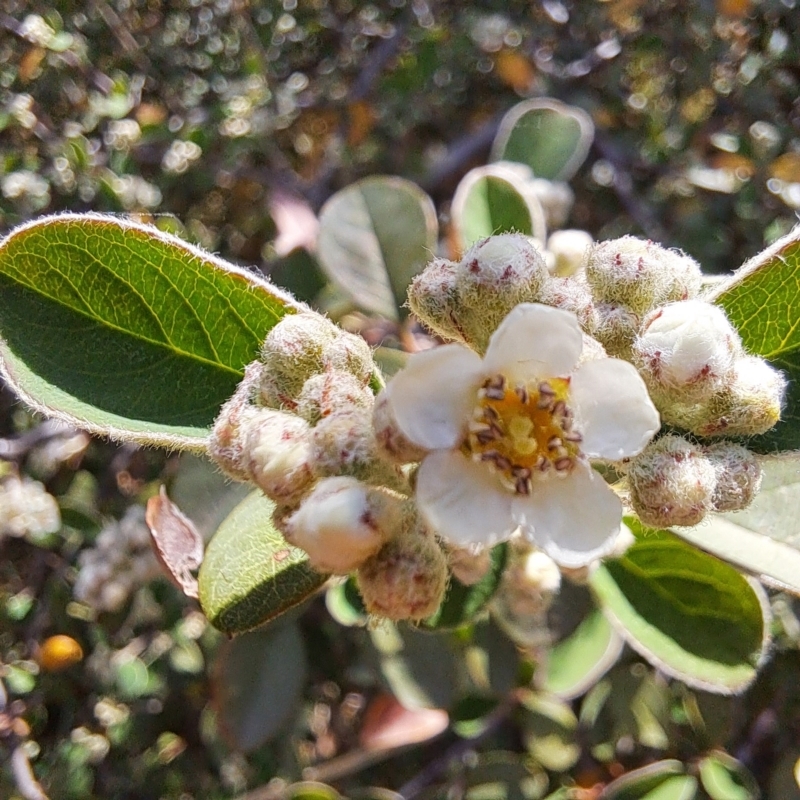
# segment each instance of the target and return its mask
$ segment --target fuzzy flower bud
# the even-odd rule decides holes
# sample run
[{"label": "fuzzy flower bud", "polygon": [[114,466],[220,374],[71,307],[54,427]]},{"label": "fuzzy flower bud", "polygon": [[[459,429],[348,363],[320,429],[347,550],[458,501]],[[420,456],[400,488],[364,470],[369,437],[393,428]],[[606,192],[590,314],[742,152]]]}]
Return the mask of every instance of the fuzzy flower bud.
[{"label": "fuzzy flower bud", "polygon": [[261,385],[261,397],[263,404],[273,407],[286,407],[294,410],[297,397],[308,379],[329,369],[341,370],[349,373],[364,384],[368,381],[373,368],[370,346],[360,337],[343,331],[321,315],[311,312],[304,312],[285,316],[269,333],[260,352],[264,367]]},{"label": "fuzzy flower bud", "polygon": [[647,525],[663,528],[675,525],[688,526],[699,524],[711,507],[717,480],[717,472],[712,462],[700,447],[679,436],[667,435],[650,444],[642,453],[630,462],[628,476],[632,506],[642,521]]},{"label": "fuzzy flower bud", "polygon": [[248,475],[269,497],[281,504],[291,504],[297,501],[312,482],[310,428],[304,420],[277,410],[264,408],[247,424],[244,447]]},{"label": "fuzzy flower bud", "polygon": [[374,397],[370,389],[351,373],[336,369],[331,369],[313,376],[306,381],[297,399],[296,413],[312,425],[338,411],[345,409],[356,409],[371,410],[374,402]]},{"label": "fuzzy flower bud", "polygon": [[222,407],[210,435],[207,452],[210,459],[214,461],[227,475],[235,480],[244,482],[250,479],[245,452],[245,431],[259,412],[259,408],[252,404],[252,392],[257,389],[263,367],[258,361],[247,365],[244,379],[240,384],[235,393]]},{"label": "fuzzy flower bud", "polygon": [[409,464],[421,461],[427,451],[413,443],[404,435],[397,423],[388,392],[384,390],[377,396],[374,407],[372,423],[376,441],[383,455],[395,463],[400,464]]},{"label": "fuzzy flower bud", "polygon": [[595,307],[596,323],[593,335],[605,348],[609,356],[632,360],[632,349],[641,325],[641,319],[639,315],[624,306],[611,303],[598,303]]},{"label": "fuzzy flower bud", "polygon": [[547,251],[554,256],[553,273],[564,278],[573,275],[585,267],[589,249],[593,242],[592,236],[586,231],[573,229],[557,230],[549,236],[547,243]]},{"label": "fuzzy flower bud", "polygon": [[334,413],[320,421],[311,433],[311,458],[314,475],[321,477],[345,475],[361,479],[371,483],[381,484],[400,489],[407,488],[398,469],[381,458],[371,423],[371,409],[350,409]]},{"label": "fuzzy flower bud", "polygon": [[553,276],[546,280],[539,294],[539,302],[575,314],[582,329],[590,333],[594,333],[597,323],[597,317],[593,298],[587,282],[582,273],[568,278]]},{"label": "fuzzy flower bud", "polygon": [[548,229],[560,229],[569,217],[575,198],[574,193],[568,184],[564,182],[556,182],[541,178],[534,178],[529,184],[530,188],[540,202],[545,213],[546,224]]},{"label": "fuzzy flower bud", "polygon": [[628,236],[622,238],[596,243],[591,247],[586,266],[587,277],[597,300],[608,303],[622,305],[639,314],[644,314],[658,304],[676,300],[688,299],[696,295],[700,288],[701,274],[698,265],[690,258],[679,252],[666,249],[652,242]]},{"label": "fuzzy flower bud", "polygon": [[657,405],[669,406],[670,401],[684,402],[698,402],[706,400],[724,385],[731,375],[735,359],[742,354],[741,339],[721,308],[699,300],[688,300],[667,305],[652,312],[644,321],[641,334],[635,342],[633,349],[634,362],[648,386]]},{"label": "fuzzy flower bud", "polygon": [[463,341],[484,352],[491,334],[510,311],[520,303],[536,300],[548,274],[544,259],[525,236],[517,234],[503,234],[482,240],[472,246],[457,265],[438,258],[415,278],[408,290],[409,306],[424,323],[443,336]]},{"label": "fuzzy flower bud", "polygon": [[743,446],[730,442],[723,442],[709,446],[704,450],[716,470],[716,484],[712,499],[713,509],[721,512],[741,510],[749,506],[760,488],[762,477],[762,468],[755,455]]},{"label": "fuzzy flower bud", "polygon": [[786,380],[782,373],[772,367],[763,359],[753,356],[744,356],[735,361],[731,377],[722,390],[713,396],[705,406],[689,413],[687,428],[699,436],[748,436],[761,434],[771,429],[780,419],[786,384]]},{"label": "fuzzy flower bud", "polygon": [[421,620],[433,614],[439,607],[444,596],[448,577],[446,558],[434,537],[423,531],[414,530],[391,539],[375,556],[367,560],[357,571],[358,588],[368,612],[392,620]]},{"label": "fuzzy flower bud", "polygon": [[490,548],[483,548],[476,550],[466,547],[461,547],[450,545],[447,549],[447,556],[450,570],[455,578],[463,584],[469,586],[476,584],[486,576],[492,567],[491,552]]},{"label": "fuzzy flower bud", "polygon": [[378,551],[393,531],[402,512],[403,504],[400,499],[348,477],[334,477],[321,480],[293,514],[283,521],[281,528],[288,542],[308,553],[310,565],[320,572],[339,574],[347,574],[358,568],[367,559]]}]

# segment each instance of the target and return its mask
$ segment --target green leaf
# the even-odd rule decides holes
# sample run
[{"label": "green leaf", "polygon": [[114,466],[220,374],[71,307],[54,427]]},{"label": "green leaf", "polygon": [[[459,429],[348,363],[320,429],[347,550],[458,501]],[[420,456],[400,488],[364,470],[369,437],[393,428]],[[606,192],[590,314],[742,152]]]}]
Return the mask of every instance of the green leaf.
[{"label": "green leaf", "polygon": [[507,544],[501,543],[492,548],[490,555],[491,565],[488,573],[475,584],[465,585],[452,575],[446,594],[438,610],[422,623],[423,627],[432,630],[443,630],[456,628],[471,622],[484,610],[487,604],[498,588],[507,559]]},{"label": "green leaf", "polygon": [[554,646],[536,675],[538,687],[565,700],[571,700],[585,693],[614,665],[623,649],[623,641],[601,612],[595,610],[584,620],[572,634]]},{"label": "green leaf", "polygon": [[434,206],[430,198],[415,184],[399,177],[375,176],[358,181],[333,195],[321,209],[317,253],[320,264],[331,279],[363,309],[396,320],[406,300],[406,289],[411,280],[427,263],[436,247],[438,224]]},{"label": "green leaf", "polygon": [[735,275],[712,292],[708,299],[724,308],[731,322],[739,330],[746,351],[765,358],[775,367],[784,371],[790,381],[782,420],[770,432],[747,440],[748,447],[762,453],[800,449],[800,317],[800,228],[796,228],[790,233],[742,266]]},{"label": "green leaf", "polygon": [[199,598],[203,611],[215,627],[226,633],[240,633],[254,628],[276,617],[305,600],[320,588],[328,577],[312,570],[304,552],[287,544],[272,522],[274,504],[260,492],[253,492],[235,508],[222,524],[207,547],[199,574]]},{"label": "green leaf", "polygon": [[526,183],[526,178],[510,165],[497,164],[473,169],[460,182],[453,199],[451,211],[454,229],[460,246],[463,251],[478,240],[501,233],[516,232],[535,237],[543,241],[546,237],[546,228],[544,212],[538,198]]},{"label": "green leaf", "polygon": [[711,754],[702,759],[699,765],[700,780],[705,790],[713,800],[758,800],[761,795],[758,785],[754,778],[740,762],[726,753],[719,751]]},{"label": "green leaf", "polygon": [[665,673],[703,690],[726,694],[742,691],[756,676],[757,667],[763,657],[769,625],[766,601],[748,580],[732,567],[696,549],[669,532],[646,528],[631,518],[627,522],[636,535],[636,541],[620,559],[606,561],[590,578],[590,584],[604,613],[633,648]]},{"label": "green leaf", "polygon": [[307,661],[301,634],[296,623],[282,621],[258,631],[248,632],[224,644],[220,652],[213,679],[214,703],[221,729],[231,746],[240,751],[251,752],[277,735],[298,711],[307,672]]},{"label": "green leaf", "polygon": [[766,459],[763,463],[764,476],[761,489],[750,506],[745,510],[718,515],[709,515],[702,524],[691,528],[677,528],[675,533],[695,545],[746,570],[772,586],[800,595],[800,517],[797,512],[800,502],[800,459],[796,458]]},{"label": "green leaf", "polygon": [[590,116],[580,108],[569,106],[553,99],[540,98],[518,103],[505,115],[501,123],[492,148],[492,161],[504,160],[525,164],[531,169],[536,177],[557,181],[568,181],[584,162],[594,137],[594,126]]},{"label": "green leaf", "polygon": [[88,214],[44,218],[17,229],[0,243],[0,370],[17,393],[35,409],[99,434],[156,445],[202,450],[207,433],[222,403],[233,394],[245,365],[256,357],[262,340],[281,317],[298,309],[296,302],[265,280],[154,228],[117,218]]},{"label": "green leaf", "polygon": [[600,800],[690,800],[696,796],[697,782],[693,776],[686,775],[683,764],[679,761],[670,759],[654,763],[628,773],[607,785],[600,796]]}]

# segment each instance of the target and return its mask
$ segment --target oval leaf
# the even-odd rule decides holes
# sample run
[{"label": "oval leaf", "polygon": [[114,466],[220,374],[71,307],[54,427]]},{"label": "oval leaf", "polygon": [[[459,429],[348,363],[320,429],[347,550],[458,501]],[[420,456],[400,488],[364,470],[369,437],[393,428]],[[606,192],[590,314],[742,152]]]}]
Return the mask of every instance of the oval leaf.
[{"label": "oval leaf", "polygon": [[731,322],[738,330],[747,351],[765,358],[775,367],[784,371],[789,380],[789,387],[781,422],[766,434],[748,439],[747,444],[750,449],[764,453],[800,449],[800,327],[797,323],[800,318],[800,226],[742,266],[732,278],[713,290],[708,299],[724,308]]},{"label": "oval leaf", "polygon": [[614,664],[621,654],[624,644],[623,639],[599,611],[593,611],[571,635],[557,644],[551,649],[541,669],[536,671],[537,684],[540,688],[565,700],[571,700],[587,692]]},{"label": "oval leaf", "polygon": [[694,797],[697,784],[695,777],[685,775],[684,765],[679,761],[671,759],[654,763],[627,773],[606,786],[600,796],[600,800],[673,800],[689,800]]},{"label": "oval leaf", "polygon": [[452,575],[445,596],[437,612],[422,623],[423,627],[433,630],[453,629],[472,622],[485,608],[487,604],[496,591],[500,583],[507,559],[507,544],[501,543],[492,548],[490,553],[491,565],[487,574],[476,583],[467,586]]},{"label": "oval leaf", "polygon": [[244,634],[224,644],[220,652],[212,685],[214,689],[214,703],[222,732],[233,748],[246,752],[253,751],[278,734],[298,710],[307,671],[307,662],[301,634],[296,624],[280,622],[265,629]]},{"label": "oval leaf", "polygon": [[800,518],[797,513],[800,502],[800,458],[785,459],[766,459],[763,463],[764,476],[761,489],[750,506],[745,510],[718,515],[709,515],[702,524],[691,528],[678,528],[675,533],[693,544],[758,576],[765,582],[800,596]]},{"label": "oval leaf", "polygon": [[553,180],[568,181],[585,161],[594,137],[594,125],[589,115],[581,109],[547,98],[538,98],[517,104],[504,116],[493,144],[492,161],[505,160],[526,164],[537,177]]},{"label": "oval leaf", "polygon": [[451,213],[458,244],[463,251],[480,239],[507,232],[515,232],[535,237],[541,241],[546,240],[546,226],[544,212],[537,196],[526,184],[526,177],[512,165],[495,164],[471,170],[461,181],[454,196]]},{"label": "oval leaf", "polygon": [[696,549],[670,533],[645,528],[633,520],[625,520],[638,538],[622,558],[607,561],[592,574],[590,584],[604,612],[629,644],[662,671],[694,687],[723,694],[740,692],[755,678],[757,667],[763,657],[769,625],[765,600],[747,579],[730,566]]},{"label": "oval leaf", "polygon": [[35,409],[104,436],[178,448],[203,450],[205,437],[222,403],[232,395],[247,363],[254,359],[267,333],[281,317],[300,308],[295,301],[263,279],[154,228],[117,218],[91,214],[48,217],[18,228],[0,243],[0,371],[17,393]]},{"label": "oval leaf", "polygon": [[753,776],[741,763],[726,753],[720,751],[711,754],[702,759],[699,765],[700,780],[705,790],[713,800],[758,800],[761,796],[758,785]]},{"label": "oval leaf", "polygon": [[329,277],[362,308],[390,319],[398,319],[400,309],[406,301],[406,290],[412,278],[425,266],[436,246],[438,225],[433,201],[415,184],[399,177],[376,176],[361,180],[336,193],[325,204],[321,210],[317,257]]},{"label": "oval leaf", "polygon": [[305,600],[321,587],[327,578],[312,569],[304,552],[287,544],[272,522],[274,504],[259,492],[252,492],[224,521],[207,547],[198,578],[200,603],[205,614],[215,627],[226,633],[238,633],[252,629],[276,617]]}]

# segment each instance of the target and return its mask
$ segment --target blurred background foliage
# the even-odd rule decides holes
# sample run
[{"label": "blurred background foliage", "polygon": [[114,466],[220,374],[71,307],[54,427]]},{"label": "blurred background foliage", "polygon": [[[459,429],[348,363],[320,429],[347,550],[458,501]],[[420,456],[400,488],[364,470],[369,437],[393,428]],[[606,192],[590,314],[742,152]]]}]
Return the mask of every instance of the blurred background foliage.
[{"label": "blurred background foliage", "polygon": [[[237,262],[263,270],[310,302],[327,290],[312,255],[317,210],[334,192],[369,174],[397,174],[416,182],[432,197],[446,235],[453,192],[467,170],[485,163],[503,113],[522,98],[548,96],[585,109],[597,127],[590,155],[571,183],[577,198],[568,224],[601,239],[631,233],[685,249],[710,272],[728,272],[793,226],[800,203],[800,30],[795,0],[448,2],[401,0],[367,4],[346,0],[172,0],[32,1],[6,0],[0,13],[0,230],[49,212],[93,210],[137,215]],[[208,537],[240,495],[196,460],[103,442],[29,416],[4,389],[0,396],[0,604],[0,796],[38,798],[38,780],[52,798],[332,798],[337,796],[454,798],[641,797],[644,785],[687,798],[687,780],[711,798],[798,797],[800,625],[794,600],[777,594],[774,654],[754,687],[741,699],[716,698],[667,681],[630,652],[580,700],[558,699],[530,685],[542,646],[520,651],[507,633],[488,620],[441,636],[390,628],[364,629],[341,589],[260,632],[226,642],[158,572],[143,524],[142,504],[162,483]],[[645,767],[639,790],[609,784]],[[551,619],[553,636],[570,631],[569,613]],[[577,587],[561,606],[582,601]],[[386,331],[374,320],[376,345]]]}]

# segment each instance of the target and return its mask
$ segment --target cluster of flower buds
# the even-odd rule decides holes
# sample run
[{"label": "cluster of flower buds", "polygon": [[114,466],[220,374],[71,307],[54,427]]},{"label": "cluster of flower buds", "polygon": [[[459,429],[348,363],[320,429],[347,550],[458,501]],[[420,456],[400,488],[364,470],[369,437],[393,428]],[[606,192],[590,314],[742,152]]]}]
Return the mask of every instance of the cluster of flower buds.
[{"label": "cluster of flower buds", "polygon": [[631,505],[643,522],[654,527],[689,526],[699,524],[709,511],[723,512],[741,510],[751,503],[761,484],[762,470],[757,458],[744,446],[731,442],[721,442],[708,446],[696,444],[679,435],[665,435],[652,443],[639,455],[630,462],[627,473]]},{"label": "cluster of flower buds", "polygon": [[145,512],[142,506],[131,506],[119,522],[113,522],[105,527],[98,536],[93,547],[83,550],[78,557],[79,572],[73,588],[73,594],[77,600],[100,612],[116,612],[121,610],[135,591],[148,582],[160,577],[162,573],[152,548],[149,530],[145,522]]},{"label": "cluster of flower buds", "polygon": [[271,330],[262,349],[260,360],[248,366],[244,380],[218,416],[210,441],[209,454],[233,479],[251,481],[276,503],[274,522],[289,543],[307,552],[310,565],[320,572],[342,575],[355,573],[368,612],[391,619],[421,619],[433,613],[441,602],[448,579],[447,560],[438,541],[419,521],[408,480],[395,459],[387,458],[372,423],[375,400],[369,384],[376,372],[370,349],[362,338],[343,331],[322,316],[309,312],[286,317]]},{"label": "cluster of flower buds", "polygon": [[57,502],[53,496],[48,493],[42,484],[24,477],[20,478],[12,474],[0,482],[0,539],[6,536],[13,537],[30,537],[34,539],[58,531],[61,525],[60,511]]}]

